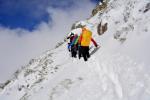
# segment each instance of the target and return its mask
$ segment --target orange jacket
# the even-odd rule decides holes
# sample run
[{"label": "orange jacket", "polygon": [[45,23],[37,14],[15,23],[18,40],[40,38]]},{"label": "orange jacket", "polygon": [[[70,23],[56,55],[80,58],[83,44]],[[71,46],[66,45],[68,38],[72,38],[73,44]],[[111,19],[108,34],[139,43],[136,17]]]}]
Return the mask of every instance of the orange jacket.
[{"label": "orange jacket", "polygon": [[91,41],[92,41],[95,46],[97,47],[98,46],[94,39],[92,37],[92,32],[91,31],[86,29],[87,30],[84,29],[81,34],[78,42],[81,46],[89,46]]}]

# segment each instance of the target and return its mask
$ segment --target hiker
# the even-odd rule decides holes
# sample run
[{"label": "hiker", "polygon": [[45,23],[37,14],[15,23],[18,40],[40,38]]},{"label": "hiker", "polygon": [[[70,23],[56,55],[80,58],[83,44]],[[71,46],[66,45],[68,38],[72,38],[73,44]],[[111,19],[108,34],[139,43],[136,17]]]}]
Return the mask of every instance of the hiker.
[{"label": "hiker", "polygon": [[74,33],[70,32],[72,33],[66,38],[71,40],[69,41],[68,45],[68,49],[70,53],[71,50],[70,45],[74,37]]},{"label": "hiker", "polygon": [[68,47],[69,51],[71,51],[71,56],[76,58],[78,47],[78,42],[79,36],[77,34],[71,33],[71,36],[68,37],[68,40],[70,37],[70,44],[69,42]]},{"label": "hiker", "polygon": [[89,51],[89,47],[91,40],[96,48],[97,47],[98,47],[97,43],[95,41],[92,37],[92,33],[87,27],[83,27],[82,30],[82,32],[79,38],[78,42],[80,46],[79,47],[79,60],[82,55],[84,59],[84,61],[87,61],[90,56]]}]

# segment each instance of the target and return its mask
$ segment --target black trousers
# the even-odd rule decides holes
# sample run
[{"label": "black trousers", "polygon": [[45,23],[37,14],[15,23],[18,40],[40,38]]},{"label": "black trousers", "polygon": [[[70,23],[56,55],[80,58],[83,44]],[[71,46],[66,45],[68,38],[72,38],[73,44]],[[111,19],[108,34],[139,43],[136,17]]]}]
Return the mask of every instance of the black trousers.
[{"label": "black trousers", "polygon": [[85,62],[86,61],[87,61],[90,56],[89,51],[89,46],[81,46],[80,48],[81,56],[83,56]]},{"label": "black trousers", "polygon": [[74,46],[71,46],[71,56],[76,58],[77,52],[78,49],[76,45],[72,45]]}]

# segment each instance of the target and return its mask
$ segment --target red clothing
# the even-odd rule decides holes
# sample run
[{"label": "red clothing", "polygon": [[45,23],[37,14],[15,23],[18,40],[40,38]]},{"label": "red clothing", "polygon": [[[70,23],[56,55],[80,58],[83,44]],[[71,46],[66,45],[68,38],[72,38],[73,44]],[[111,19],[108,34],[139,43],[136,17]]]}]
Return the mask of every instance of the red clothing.
[{"label": "red clothing", "polygon": [[[95,47],[97,47],[98,46],[96,42],[92,37],[91,40]],[[78,42],[80,44],[82,40],[82,35],[81,35]]]},{"label": "red clothing", "polygon": [[71,36],[70,39],[70,43],[71,43],[74,37],[75,36]]},{"label": "red clothing", "polygon": [[98,46],[96,42],[92,37],[91,40],[93,43],[96,48]]}]

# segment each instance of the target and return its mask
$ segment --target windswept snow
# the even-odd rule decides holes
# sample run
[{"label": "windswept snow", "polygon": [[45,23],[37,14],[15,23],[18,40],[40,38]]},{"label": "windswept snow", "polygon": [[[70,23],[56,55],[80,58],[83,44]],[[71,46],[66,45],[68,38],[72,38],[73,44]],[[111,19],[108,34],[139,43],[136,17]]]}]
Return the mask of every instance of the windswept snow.
[{"label": "windswept snow", "polygon": [[[82,59],[75,59],[70,57],[70,54],[67,49],[67,44],[65,41],[61,46],[61,44],[54,49],[45,52],[41,56],[31,60],[29,64],[25,66],[20,70],[15,73],[15,77],[11,81],[11,82],[4,87],[0,89],[0,100],[60,100],[150,100],[150,61],[149,63],[150,55],[150,47],[148,43],[150,42],[150,12],[149,10],[145,12],[147,6],[150,2],[149,0],[112,0],[108,3],[108,7],[103,12],[99,12],[94,16],[87,20],[76,23],[78,24],[82,24],[90,27],[93,33],[94,38],[100,46],[100,49],[96,52],[89,58],[87,62]],[[99,36],[97,33],[97,26],[101,21],[104,23],[108,22],[108,29],[103,35]],[[75,33],[80,34],[81,30],[78,28],[71,31]]]}]

